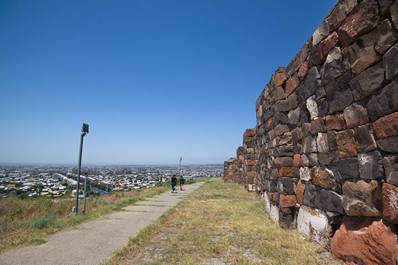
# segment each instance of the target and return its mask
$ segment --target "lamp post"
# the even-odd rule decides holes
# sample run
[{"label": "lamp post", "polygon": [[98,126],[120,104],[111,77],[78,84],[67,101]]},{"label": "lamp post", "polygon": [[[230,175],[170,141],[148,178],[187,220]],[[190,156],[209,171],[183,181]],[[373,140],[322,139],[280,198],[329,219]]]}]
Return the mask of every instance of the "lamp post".
[{"label": "lamp post", "polygon": [[79,158],[78,163],[78,175],[77,180],[76,195],[76,199],[74,213],[76,214],[78,213],[79,195],[79,186],[80,182],[81,166],[82,157],[83,143],[83,139],[85,135],[89,133],[89,125],[84,123],[83,122],[82,128],[80,140]]},{"label": "lamp post", "polygon": [[180,157],[179,164],[180,177],[182,177],[181,165],[182,157]]}]

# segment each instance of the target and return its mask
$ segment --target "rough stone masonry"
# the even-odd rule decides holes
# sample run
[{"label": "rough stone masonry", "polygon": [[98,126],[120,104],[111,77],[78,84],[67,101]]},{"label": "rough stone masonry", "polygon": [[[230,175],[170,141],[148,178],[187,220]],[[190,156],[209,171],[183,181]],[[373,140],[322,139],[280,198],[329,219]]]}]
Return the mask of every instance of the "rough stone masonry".
[{"label": "rough stone masonry", "polygon": [[398,253],[397,237],[398,221],[398,0],[340,0],[288,65],[277,69],[270,79],[256,102],[256,128],[244,131],[243,146],[238,148],[238,157],[225,162],[225,180],[239,182],[249,190],[257,190],[262,196],[265,206],[273,220],[284,227],[295,228],[326,247],[338,258],[356,264],[396,264]]}]

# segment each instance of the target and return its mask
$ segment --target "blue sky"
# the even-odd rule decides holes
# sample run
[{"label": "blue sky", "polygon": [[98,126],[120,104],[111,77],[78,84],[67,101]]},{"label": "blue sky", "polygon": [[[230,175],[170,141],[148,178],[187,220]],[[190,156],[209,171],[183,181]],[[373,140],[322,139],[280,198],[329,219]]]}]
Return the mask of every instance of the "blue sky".
[{"label": "blue sky", "polygon": [[81,126],[83,122],[90,124],[90,132],[84,139],[83,164],[178,164],[181,155],[185,164],[220,163],[236,154],[236,148],[242,144],[242,136],[246,128],[255,128],[255,102],[277,66],[286,66],[314,31],[336,2],[331,0],[283,1],[249,0],[122,0],[112,1],[40,0],[34,1],[0,0],[0,163],[43,163],[48,164],[77,163]]}]

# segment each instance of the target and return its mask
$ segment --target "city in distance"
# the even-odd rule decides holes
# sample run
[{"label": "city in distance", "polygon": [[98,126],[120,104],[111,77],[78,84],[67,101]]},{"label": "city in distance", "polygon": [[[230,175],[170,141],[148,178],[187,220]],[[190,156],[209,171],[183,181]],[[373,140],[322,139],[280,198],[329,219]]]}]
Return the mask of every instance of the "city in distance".
[{"label": "city in distance", "polygon": [[[113,191],[125,191],[137,189],[148,188],[164,183],[168,183],[171,176],[175,174],[183,177],[188,180],[193,179],[215,177],[221,177],[223,173],[223,164],[207,164],[205,165],[164,165],[130,165],[84,166],[81,171],[80,191],[82,191],[83,185],[86,177],[88,195],[103,195]],[[77,184],[77,167],[69,165],[28,165],[0,164],[0,198],[11,196],[17,196],[21,198],[26,198],[42,196],[57,198],[69,194],[73,197]]]}]

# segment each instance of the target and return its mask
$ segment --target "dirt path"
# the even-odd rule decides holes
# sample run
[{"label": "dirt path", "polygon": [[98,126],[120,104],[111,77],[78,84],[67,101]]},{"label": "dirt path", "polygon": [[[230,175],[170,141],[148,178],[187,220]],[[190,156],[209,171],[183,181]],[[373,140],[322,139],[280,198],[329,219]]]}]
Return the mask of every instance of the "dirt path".
[{"label": "dirt path", "polygon": [[47,264],[99,264],[107,260],[115,250],[122,248],[127,243],[129,238],[140,230],[156,220],[169,209],[173,207],[188,194],[205,182],[200,182],[190,185],[185,185],[184,190],[177,193],[173,193],[167,192],[126,207],[122,211],[109,214],[104,219],[89,221],[78,226],[77,229],[62,231],[50,236],[45,244],[15,249],[0,254],[0,264],[6,265],[17,264],[38,264],[42,265]]}]

